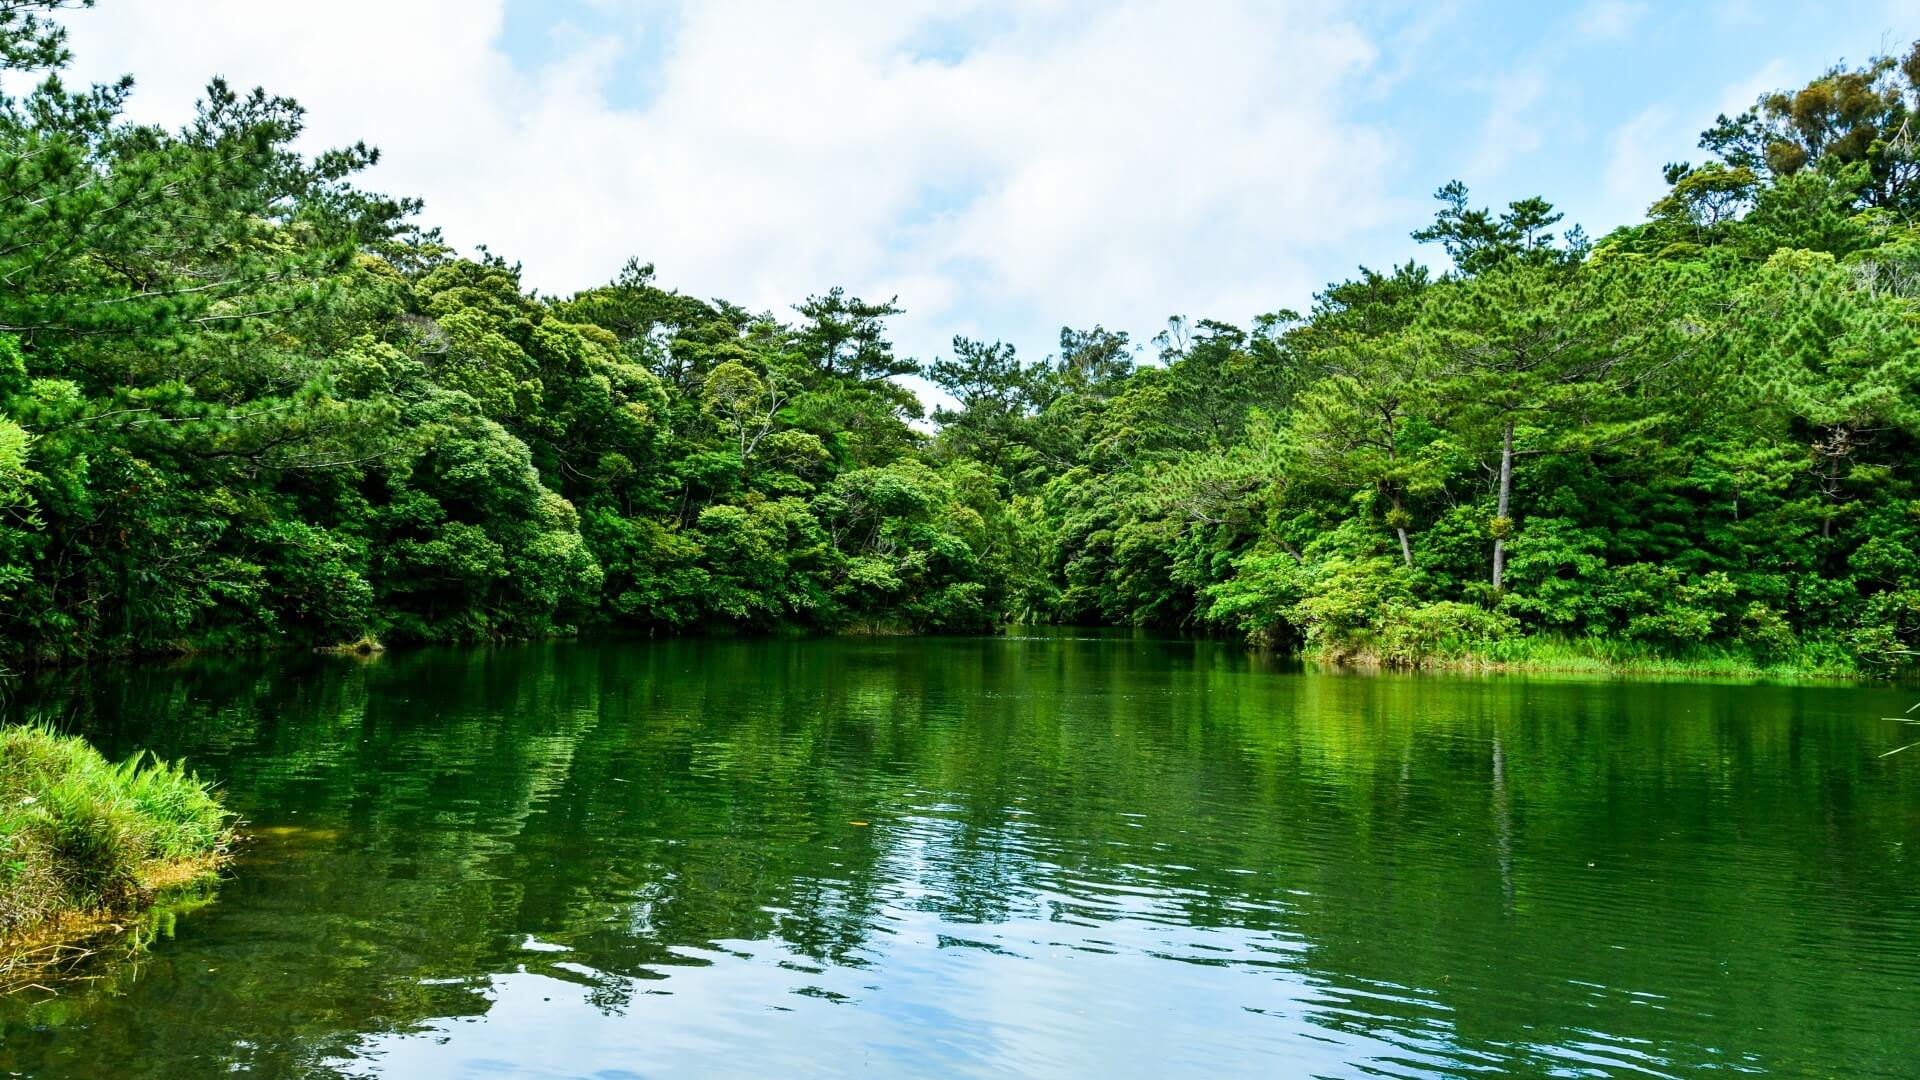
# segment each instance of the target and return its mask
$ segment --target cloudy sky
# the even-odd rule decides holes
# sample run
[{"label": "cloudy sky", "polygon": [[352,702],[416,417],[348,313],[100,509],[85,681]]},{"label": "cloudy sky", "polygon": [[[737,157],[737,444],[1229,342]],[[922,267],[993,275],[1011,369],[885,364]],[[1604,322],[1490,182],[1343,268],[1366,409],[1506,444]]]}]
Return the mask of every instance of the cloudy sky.
[{"label": "cloudy sky", "polygon": [[426,221],[524,264],[529,285],[560,295],[606,281],[631,254],[656,263],[663,284],[774,311],[837,283],[870,298],[897,295],[906,312],[895,334],[905,351],[931,360],[955,333],[1010,340],[1031,360],[1051,352],[1061,325],[1123,327],[1144,341],[1172,313],[1240,321],[1280,307],[1305,307],[1313,290],[1363,264],[1436,257],[1405,235],[1430,217],[1432,190],[1458,177],[1487,203],[1544,193],[1595,235],[1636,216],[1658,193],[1663,162],[1693,157],[1698,131],[1758,93],[1920,37],[1920,3],[1637,2],[1206,0],[986,0],[793,3],[788,0],[337,0],[321,5],[234,0],[106,0],[69,18],[81,76],[136,75],[136,117],[178,124],[211,74],[293,96],[309,108],[313,147],[365,139],[385,154],[367,186],[426,199]]}]

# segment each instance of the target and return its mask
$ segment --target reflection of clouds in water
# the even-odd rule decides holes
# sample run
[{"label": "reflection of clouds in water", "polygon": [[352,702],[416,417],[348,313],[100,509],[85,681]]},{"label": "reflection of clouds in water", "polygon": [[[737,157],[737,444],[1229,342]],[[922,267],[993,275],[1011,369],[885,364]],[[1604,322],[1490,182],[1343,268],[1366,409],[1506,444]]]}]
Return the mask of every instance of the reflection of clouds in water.
[{"label": "reflection of clouds in water", "polygon": [[92,702],[102,739],[149,743],[215,771],[262,838],[214,907],[186,918],[119,997],[79,989],[61,1005],[86,1025],[41,1025],[0,1001],[0,1067],[50,1076],[81,1059],[97,1072],[187,1061],[307,1075],[335,1068],[424,1077],[495,1069],[520,1074],[839,1074],[1219,1075],[1696,1070],[1727,1063],[1727,1031],[1751,1031],[1739,1062],[1787,1071],[1848,1049],[1862,1076],[1904,1068],[1899,1048],[1874,1049],[1874,1033],[1900,1030],[1886,988],[1912,982],[1920,869],[1885,855],[1920,797],[1920,778],[1861,771],[1895,727],[1875,690],[1561,680],[1364,677],[1276,671],[1235,643],[1039,633],[998,639],[667,642],[399,652],[372,668],[298,658],[134,674]]},{"label": "reflection of clouds in water", "polygon": [[[363,1049],[364,1062],[394,1076],[462,1075],[512,1063],[521,1075],[581,1075],[625,1068],[641,1075],[788,1075],[805,1061],[793,1057],[787,1039],[800,1030],[815,1047],[831,1047],[846,1071],[872,1070],[881,1075],[1138,1075],[1143,1065],[1210,1076],[1293,1065],[1337,1072],[1344,1061],[1405,1053],[1388,1042],[1357,1036],[1331,1042],[1271,1018],[1301,1015],[1315,1000],[1312,986],[1264,977],[1222,984],[1210,969],[1164,963],[1174,953],[1210,945],[1163,934],[1134,939],[1123,932],[1112,949],[1087,947],[1050,921],[1021,921],[984,928],[945,924],[925,913],[902,912],[883,958],[869,969],[813,969],[775,942],[724,942],[733,963],[677,970],[646,999],[609,1012],[594,1007],[588,989],[532,972],[493,977],[485,1022],[436,1022],[422,1032],[378,1038]],[[1017,945],[999,951],[961,946],[942,927]],[[1128,996],[1089,998],[1089,986],[1127,986]],[[566,1062],[543,1074],[539,1062]]]}]

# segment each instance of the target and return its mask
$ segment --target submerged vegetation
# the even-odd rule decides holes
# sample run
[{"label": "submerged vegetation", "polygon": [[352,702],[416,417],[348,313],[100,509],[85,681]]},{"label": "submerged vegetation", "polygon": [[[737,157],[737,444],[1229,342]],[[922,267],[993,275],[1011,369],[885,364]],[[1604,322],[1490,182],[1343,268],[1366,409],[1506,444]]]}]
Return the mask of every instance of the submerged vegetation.
[{"label": "submerged vegetation", "polygon": [[[190,125],[173,132],[121,119],[130,85],[19,87],[64,60],[64,36],[42,2],[0,3],[0,662],[220,648],[529,637],[601,627],[973,630],[1012,620],[1212,627],[1336,660],[1886,672],[1911,664],[1920,632],[1920,155],[1908,133],[1920,96],[1920,51],[1830,72],[1705,131],[1706,161],[1668,167],[1669,191],[1642,221],[1591,239],[1536,197],[1486,211],[1454,183],[1417,239],[1445,250],[1444,272],[1411,262],[1328,286],[1308,312],[1275,311],[1245,325],[1175,318],[1149,349],[1104,327],[1062,330],[1057,355],[1027,364],[1007,344],[956,339],[950,356],[925,365],[894,352],[886,323],[900,308],[830,288],[781,315],[672,292],[636,259],[610,283],[563,298],[532,295],[501,257],[466,258],[416,219],[418,205],[351,186],[376,153],[362,145],[303,158],[295,103],[214,82]],[[918,373],[953,401],[928,417],[899,377]]]},{"label": "submerged vegetation", "polygon": [[160,892],[193,884],[213,874],[231,839],[230,816],[207,785],[179,765],[136,755],[114,765],[80,737],[61,735],[40,724],[0,727],[0,987],[5,985],[12,964],[27,945],[42,944],[32,936],[50,922],[79,917],[125,915]]}]

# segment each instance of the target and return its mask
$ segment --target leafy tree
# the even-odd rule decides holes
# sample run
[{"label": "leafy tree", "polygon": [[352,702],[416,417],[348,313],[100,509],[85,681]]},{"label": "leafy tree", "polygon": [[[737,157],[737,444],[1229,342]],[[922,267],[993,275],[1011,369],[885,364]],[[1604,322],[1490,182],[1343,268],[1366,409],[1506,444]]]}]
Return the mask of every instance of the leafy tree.
[{"label": "leafy tree", "polygon": [[1542,197],[1481,209],[1453,182],[1418,239],[1446,252],[1444,273],[1410,261],[1327,286],[1304,314],[1280,309],[1244,322],[1174,317],[1145,352],[1119,330],[1063,328],[1053,357],[1024,364],[1010,343],[962,338],[923,372],[954,401],[931,418],[902,379],[924,370],[889,341],[898,306],[828,288],[783,314],[678,293],[635,258],[604,284],[559,298],[528,291],[516,265],[482,247],[468,258],[417,220],[419,204],[355,187],[371,147],[300,153],[305,115],[294,101],[213,81],[189,124],[172,131],[124,119],[131,81],[73,89],[59,78],[68,48],[55,0],[0,0],[0,664],[199,649],[514,638],[624,625],[646,631],[879,629],[977,631],[1011,618],[1226,628],[1328,658],[1407,664],[1562,656],[1882,673],[1909,665],[1920,642],[1920,227],[1920,176],[1908,130],[1920,96],[1920,52],[1833,69],[1705,132],[1706,162],[1673,164],[1649,214],[1591,244]]},{"label": "leafy tree", "polygon": [[1534,266],[1564,265],[1584,254],[1584,241],[1577,230],[1568,233],[1564,247],[1549,229],[1564,218],[1544,199],[1536,196],[1516,201],[1496,217],[1490,210],[1470,208],[1467,186],[1456,180],[1442,187],[1434,197],[1443,204],[1432,225],[1412,232],[1413,239],[1441,244],[1459,273],[1471,277],[1512,263]]},{"label": "leafy tree", "polygon": [[1032,398],[1033,376],[1021,366],[1013,347],[1000,342],[988,344],[957,336],[953,340],[953,358],[937,361],[926,372],[933,383],[958,401],[959,410],[935,409],[934,418],[959,455],[981,461],[991,469],[1001,468],[1009,448],[1022,434]]},{"label": "leafy tree", "polygon": [[1845,512],[1862,477],[1870,484],[1896,465],[1892,460],[1873,461],[1876,440],[1920,435],[1920,345],[1915,344],[1920,315],[1914,304],[1920,249],[1905,245],[1842,265],[1827,254],[1784,250],[1770,259],[1757,279],[1739,295],[1741,342],[1736,351],[1756,399],[1785,411],[1807,439],[1810,474],[1825,505],[1821,508],[1822,536],[1832,538],[1836,517]]},{"label": "leafy tree", "polygon": [[1701,145],[1729,166],[1762,177],[1787,178],[1808,170],[1855,164],[1866,166],[1859,189],[1866,204],[1911,214],[1920,199],[1920,157],[1916,157],[1910,124],[1915,106],[1920,103],[1920,48],[1920,44],[1902,56],[1878,55],[1859,68],[1834,67],[1797,90],[1774,91],[1761,95],[1752,108],[1732,118],[1722,114],[1701,137]]},{"label": "leafy tree", "polygon": [[1640,263],[1622,259],[1586,266],[1514,261],[1439,293],[1423,326],[1445,372],[1444,390],[1461,434],[1494,456],[1495,511],[1486,526],[1493,539],[1491,585],[1496,596],[1504,586],[1506,544],[1514,527],[1514,463],[1523,456],[1574,451],[1607,444],[1660,421],[1658,414],[1619,408],[1639,385],[1656,375],[1680,349],[1674,338],[1684,295]]}]

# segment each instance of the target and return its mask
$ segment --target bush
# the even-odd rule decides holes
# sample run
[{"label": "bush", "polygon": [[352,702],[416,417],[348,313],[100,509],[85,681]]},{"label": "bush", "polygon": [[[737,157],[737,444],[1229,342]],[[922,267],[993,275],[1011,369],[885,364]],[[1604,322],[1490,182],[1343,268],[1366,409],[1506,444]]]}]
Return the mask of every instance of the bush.
[{"label": "bush", "polygon": [[1441,601],[1413,607],[1393,608],[1382,614],[1379,638],[1380,661],[1399,666],[1418,666],[1441,659],[1455,660],[1473,656],[1486,656],[1502,642],[1519,636],[1519,621],[1508,614],[1454,601]]}]

